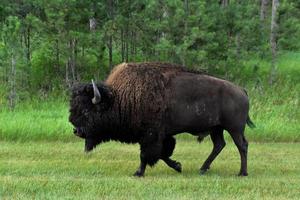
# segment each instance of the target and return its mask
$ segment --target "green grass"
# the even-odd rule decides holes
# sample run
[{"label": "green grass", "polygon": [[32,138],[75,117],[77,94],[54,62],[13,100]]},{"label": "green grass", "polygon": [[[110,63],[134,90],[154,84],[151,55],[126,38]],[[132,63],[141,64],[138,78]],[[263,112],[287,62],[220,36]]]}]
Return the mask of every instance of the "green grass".
[{"label": "green grass", "polygon": [[300,114],[299,99],[300,83],[297,87],[291,88],[290,85],[284,86],[276,86],[271,89],[267,89],[262,93],[261,93],[254,89],[250,89],[248,92],[250,97],[250,115],[252,119],[256,125],[256,129],[247,129],[247,135],[250,140],[260,141],[295,142],[300,142]]},{"label": "green grass", "polygon": [[72,140],[72,127],[70,123],[68,123],[68,105],[66,101],[62,99],[63,100],[47,100],[42,102],[34,101],[34,103],[30,102],[23,102],[18,105],[14,111],[10,111],[9,109],[3,109],[0,113],[0,140],[17,140],[21,141],[38,140],[59,140],[68,141]]},{"label": "green grass", "polygon": [[153,168],[147,168],[145,178],[135,178],[131,176],[139,164],[139,145],[128,145],[112,142],[101,145],[93,152],[87,155],[83,153],[83,141],[70,142],[0,142],[0,199],[137,199],[299,199],[300,195],[300,147],[299,143],[250,143],[249,150],[249,177],[237,177],[240,165],[239,153],[233,143],[228,142],[226,147],[212,165],[210,170],[204,177],[198,174],[199,168],[208,155],[211,149],[211,143],[207,140],[199,145],[196,141],[178,140],[173,158],[181,162],[183,166],[183,173],[178,173],[168,167],[161,161]]},{"label": "green grass", "polygon": [[[300,62],[300,52],[282,52],[278,58],[277,67],[277,72],[275,78],[276,82],[271,86],[269,85],[270,63],[265,60],[255,59],[250,60],[244,63],[245,68],[240,71],[236,82],[240,83],[240,85],[245,87],[249,93],[250,103],[250,115],[257,126],[257,128],[252,130],[248,130],[248,138],[257,141],[278,141],[291,142],[300,141]],[[258,66],[256,70],[254,70],[254,66]]]}]

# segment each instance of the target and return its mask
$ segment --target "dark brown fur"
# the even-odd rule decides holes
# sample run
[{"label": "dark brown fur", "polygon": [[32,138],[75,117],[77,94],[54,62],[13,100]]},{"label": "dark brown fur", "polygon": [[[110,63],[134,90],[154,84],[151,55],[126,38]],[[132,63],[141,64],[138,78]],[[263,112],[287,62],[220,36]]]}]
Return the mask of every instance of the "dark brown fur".
[{"label": "dark brown fur", "polygon": [[214,149],[201,168],[201,172],[205,172],[209,167],[211,163],[225,145],[223,134],[224,129],[230,132],[240,151],[242,159],[241,175],[247,175],[246,163],[247,143],[243,134],[245,124],[251,122],[248,116],[248,98],[244,91],[240,88],[227,81],[212,77],[202,72],[194,71],[181,66],[165,63],[122,63],[114,68],[104,83],[96,84],[101,94],[101,103],[93,105],[91,101],[94,96],[92,84],[81,84],[74,88],[71,100],[70,119],[75,128],[75,133],[86,140],[86,151],[92,150],[97,144],[110,140],[116,140],[128,143],[139,143],[141,147],[141,163],[135,175],[143,176],[147,164],[152,166],[160,159],[164,160],[168,165],[176,170],[181,172],[181,164],[170,159],[175,147],[175,139],[171,136],[183,132],[188,132],[199,137],[200,139],[210,134],[214,144]]}]

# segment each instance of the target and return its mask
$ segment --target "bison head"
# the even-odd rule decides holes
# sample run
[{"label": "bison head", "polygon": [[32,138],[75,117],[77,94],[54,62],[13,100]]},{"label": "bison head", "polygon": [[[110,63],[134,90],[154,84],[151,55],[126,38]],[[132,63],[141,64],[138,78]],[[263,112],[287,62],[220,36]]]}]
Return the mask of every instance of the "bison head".
[{"label": "bison head", "polygon": [[106,117],[106,114],[112,105],[113,101],[113,95],[109,87],[101,83],[96,85],[92,80],[92,84],[81,84],[77,85],[73,88],[70,103],[70,112],[69,121],[73,124],[74,128],[74,134],[79,137],[85,139],[85,151],[88,152],[92,150],[97,144],[101,143],[104,139],[101,134],[103,126],[103,121]]}]

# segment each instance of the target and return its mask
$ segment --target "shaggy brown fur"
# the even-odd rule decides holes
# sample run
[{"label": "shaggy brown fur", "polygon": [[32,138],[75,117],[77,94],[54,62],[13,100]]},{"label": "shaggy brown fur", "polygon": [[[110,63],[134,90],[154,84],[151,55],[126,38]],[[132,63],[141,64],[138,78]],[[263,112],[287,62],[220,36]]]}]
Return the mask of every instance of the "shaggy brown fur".
[{"label": "shaggy brown fur", "polygon": [[[122,63],[114,68],[114,69],[110,74],[105,82],[109,86],[113,89],[116,95],[116,102],[121,103],[117,105],[119,109],[119,114],[123,118],[120,120],[125,120],[135,127],[157,127],[161,125],[157,123],[162,122],[163,114],[165,113],[166,105],[166,89],[170,79],[179,73],[186,72],[190,72],[192,71],[180,66],[166,63]],[[123,116],[122,112],[128,114],[128,116]],[[156,124],[148,124],[150,123],[156,123]]]}]

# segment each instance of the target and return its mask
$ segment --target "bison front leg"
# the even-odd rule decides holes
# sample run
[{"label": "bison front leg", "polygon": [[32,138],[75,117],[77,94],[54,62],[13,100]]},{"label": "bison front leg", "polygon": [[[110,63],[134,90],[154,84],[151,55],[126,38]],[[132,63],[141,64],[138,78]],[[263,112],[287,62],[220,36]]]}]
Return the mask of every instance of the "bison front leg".
[{"label": "bison front leg", "polygon": [[144,175],[146,167],[146,162],[142,161],[142,158],[141,161],[140,165],[137,170],[134,174],[134,176],[139,177],[145,176]]},{"label": "bison front leg", "polygon": [[163,146],[162,151],[161,158],[168,166],[172,168],[178,172],[181,172],[182,170],[182,168],[181,163],[171,159],[170,157],[172,156],[176,143],[176,140],[172,137],[166,137],[163,142]]},{"label": "bison front leg", "polygon": [[136,176],[140,177],[144,176],[145,170],[147,165],[153,166],[156,164],[160,157],[162,146],[161,144],[157,143],[154,144],[142,145],[141,146],[140,161],[140,165],[136,172],[135,171],[134,176]]},{"label": "bison front leg", "polygon": [[140,150],[141,148],[140,157],[140,165],[137,170],[134,174],[134,176],[140,177],[144,176],[145,170],[147,165],[154,166],[160,158],[162,150],[162,143],[155,135],[151,134],[146,137],[140,143]]}]

